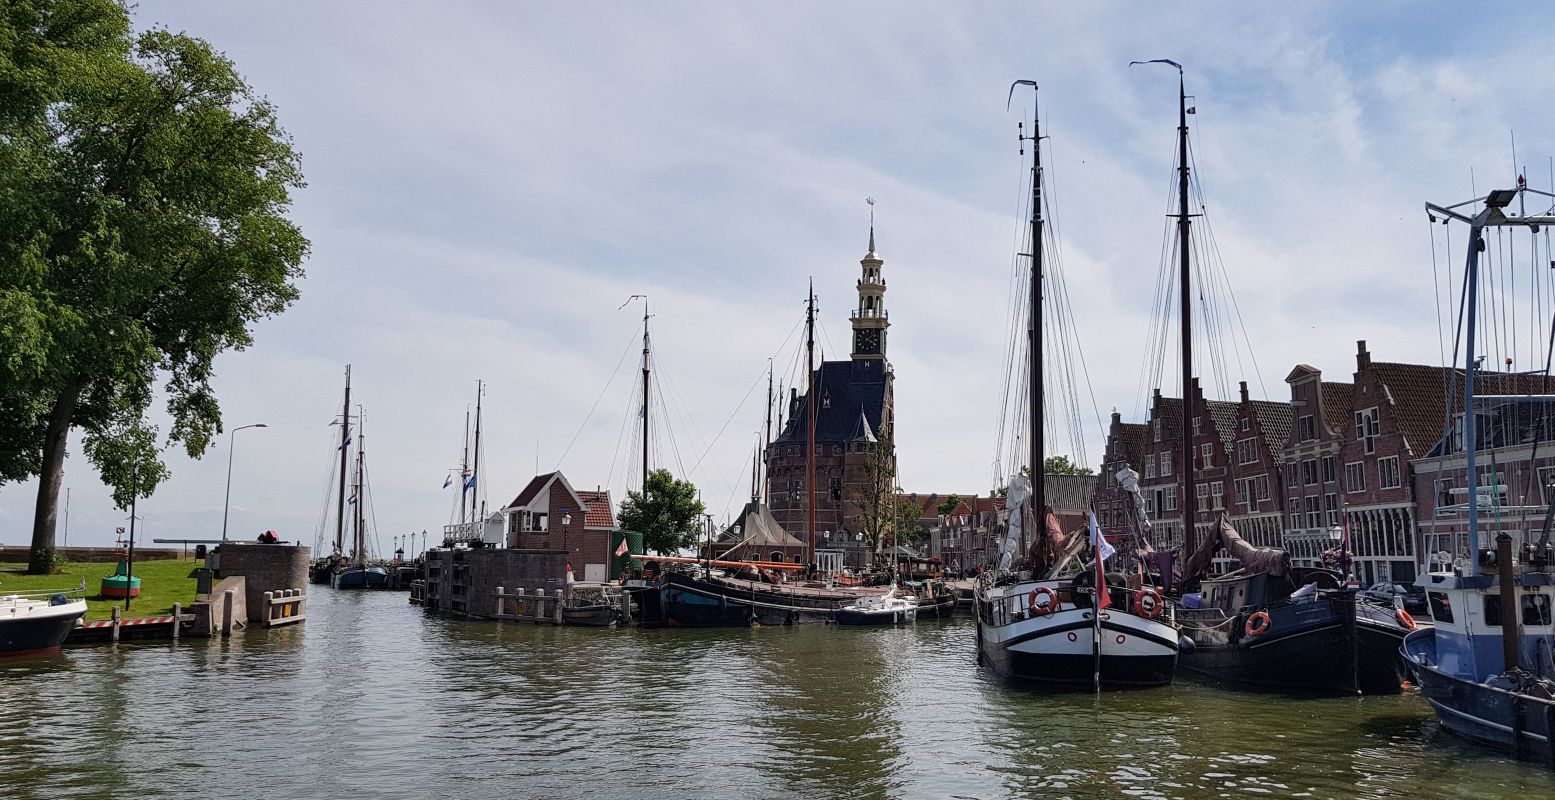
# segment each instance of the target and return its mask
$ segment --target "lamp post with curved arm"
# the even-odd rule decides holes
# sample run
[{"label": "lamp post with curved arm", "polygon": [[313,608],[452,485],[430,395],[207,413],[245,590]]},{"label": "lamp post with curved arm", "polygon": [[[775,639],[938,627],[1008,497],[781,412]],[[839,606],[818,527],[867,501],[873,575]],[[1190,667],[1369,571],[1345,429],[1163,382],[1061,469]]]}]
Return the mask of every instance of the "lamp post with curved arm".
[{"label": "lamp post with curved arm", "polygon": [[227,540],[228,521],[230,508],[230,492],[233,461],[233,452],[236,432],[250,428],[264,428],[268,426],[263,423],[258,423],[235,428],[229,434],[229,462],[226,483],[226,491],[224,505],[222,536],[223,541]]}]

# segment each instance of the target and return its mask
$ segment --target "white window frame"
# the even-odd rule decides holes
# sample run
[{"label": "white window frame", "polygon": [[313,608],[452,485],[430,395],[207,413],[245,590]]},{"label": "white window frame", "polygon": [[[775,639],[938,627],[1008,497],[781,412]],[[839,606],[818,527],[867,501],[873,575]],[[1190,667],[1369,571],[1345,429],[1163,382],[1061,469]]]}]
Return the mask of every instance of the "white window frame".
[{"label": "white window frame", "polygon": [[1144,477],[1148,479],[1156,477],[1156,457],[1152,454],[1145,457],[1144,462]]},{"label": "white window frame", "polygon": [[1238,463],[1242,465],[1256,463],[1257,459],[1256,438],[1241,439],[1237,441],[1237,447]]},{"label": "white window frame", "polygon": [[1205,443],[1200,446],[1200,457],[1201,469],[1210,469],[1213,455],[1213,443]]},{"label": "white window frame", "polygon": [[[1389,456],[1378,459],[1379,489],[1389,489],[1400,488],[1402,484],[1401,464],[1399,456]],[[1393,482],[1389,485],[1388,480],[1390,476]]]},{"label": "white window frame", "polygon": [[1170,512],[1178,510],[1177,485],[1171,485],[1164,488],[1163,511]]},{"label": "white window frame", "polygon": [[1380,433],[1380,417],[1378,406],[1354,412],[1356,438],[1363,443],[1364,452],[1369,455],[1374,453],[1376,449],[1376,440]]},{"label": "white window frame", "polygon": [[[1345,494],[1352,494],[1366,492],[1365,460],[1345,463]],[[1359,486],[1351,480],[1352,468],[1355,468],[1355,473],[1359,478]]]},{"label": "white window frame", "polygon": [[1172,455],[1171,451],[1168,451],[1160,453],[1160,466],[1159,475],[1162,477],[1168,477],[1172,475]]},{"label": "white window frame", "polygon": [[1210,492],[1212,500],[1212,506],[1213,510],[1219,510],[1223,509],[1224,486],[1223,481],[1215,481],[1210,486]]},{"label": "white window frame", "polygon": [[1314,415],[1304,415],[1298,418],[1298,441],[1310,441],[1316,439]]},{"label": "white window frame", "polygon": [[1301,462],[1302,482],[1303,486],[1319,485],[1319,471],[1317,459],[1306,459]]}]

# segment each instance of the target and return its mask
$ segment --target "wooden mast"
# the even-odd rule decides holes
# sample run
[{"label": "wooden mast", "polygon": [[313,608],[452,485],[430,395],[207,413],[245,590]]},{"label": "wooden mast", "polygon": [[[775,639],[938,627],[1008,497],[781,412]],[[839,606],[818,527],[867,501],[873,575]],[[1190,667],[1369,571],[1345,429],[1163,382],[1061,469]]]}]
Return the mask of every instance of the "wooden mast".
[{"label": "wooden mast", "polygon": [[642,492],[646,500],[649,471],[649,421],[650,399],[650,351],[648,298],[644,296],[642,368],[643,389],[642,404]]},{"label": "wooden mast", "polygon": [[1194,553],[1196,547],[1194,472],[1194,446],[1192,434],[1193,394],[1193,376],[1191,314],[1191,288],[1189,190],[1189,168],[1187,144],[1186,99],[1182,68],[1178,64],[1179,78],[1179,199],[1178,230],[1180,250],[1179,294],[1180,298],[1182,383],[1181,446],[1182,461],[1179,467],[1183,489],[1179,500],[1183,522],[1183,554]]},{"label": "wooden mast", "polygon": [[341,434],[338,496],[337,501],[337,530],[334,543],[334,554],[343,553],[346,495],[346,474],[348,466],[350,435],[349,416],[350,398],[350,377],[351,367],[348,363],[346,370],[344,401],[341,422]]},{"label": "wooden mast", "polygon": [[[1043,266],[1042,170],[1040,156],[1040,141],[1039,106],[1035,99],[1037,85],[1032,83],[1034,91],[1032,191],[1030,301],[1031,302],[1029,341],[1032,356],[1030,366],[1031,467],[1033,520],[1036,526],[1032,532],[1037,537],[1045,536],[1046,527],[1045,474],[1045,438],[1043,405],[1044,393],[1044,350],[1042,337],[1044,324],[1042,284],[1044,279]],[[1021,558],[1025,559],[1027,551],[1025,536],[1026,527],[1022,526]]]},{"label": "wooden mast", "polygon": [[815,429],[817,400],[816,393],[817,384],[814,360],[814,328],[815,318],[814,307],[815,301],[812,278],[808,295],[806,324],[807,336],[807,364],[808,384],[806,400],[807,429],[805,498],[807,513],[805,548],[805,562],[807,566],[813,562],[815,519],[814,485],[816,476],[815,463]]}]

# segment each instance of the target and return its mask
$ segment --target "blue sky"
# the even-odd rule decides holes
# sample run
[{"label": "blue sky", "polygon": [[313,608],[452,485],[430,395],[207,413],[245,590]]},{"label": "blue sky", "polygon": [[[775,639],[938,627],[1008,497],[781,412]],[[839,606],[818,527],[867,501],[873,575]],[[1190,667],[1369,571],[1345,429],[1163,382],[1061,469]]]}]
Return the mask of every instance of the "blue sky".
[{"label": "blue sky", "polygon": [[[229,4],[143,0],[135,20],[201,35],[232,57],[294,135],[310,185],[296,196],[294,216],[315,245],[298,304],[257,329],[254,348],[219,359],[217,385],[229,427],[263,421],[270,427],[238,434],[231,529],[246,538],[268,527],[312,544],[322,507],[342,368],[349,361],[366,415],[379,539],[445,524],[453,499],[438,487],[457,458],[476,378],[487,379],[488,503],[500,508],[539,467],[561,466],[577,486],[607,485],[618,498],[628,476],[620,433],[630,407],[632,354],[599,398],[640,323],[640,309],[616,310],[633,293],[652,297],[657,355],[685,414],[661,448],[671,467],[709,453],[693,476],[720,515],[742,496],[762,403],[745,395],[801,316],[806,280],[814,276],[831,350],[844,348],[872,195],[889,288],[902,486],[911,491],[985,491],[992,482],[1007,298],[1024,166],[1014,147],[1015,122],[1030,113],[1029,94],[1004,109],[1012,79],[1039,81],[1065,264],[1099,409],[1134,417],[1172,164],[1176,87],[1169,69],[1128,69],[1129,60],[1168,57],[1187,65],[1196,158],[1220,247],[1264,381],[1253,393],[1288,400],[1281,378],[1300,361],[1347,380],[1358,338],[1381,360],[1436,362],[1439,352],[1424,201],[1456,201],[1512,176],[1509,131],[1535,185],[1548,185],[1551,113],[1532,93],[1551,64],[1540,30],[1541,7],[1508,5],[1491,18],[1399,3],[1270,5],[1203,4],[688,3]],[[140,507],[150,536],[206,538],[220,532],[226,438],[200,462],[169,454],[173,479]],[[72,543],[107,543],[122,518],[83,458],[67,461]],[[26,540],[36,485],[0,487],[0,543]],[[1102,433],[1090,425],[1086,461],[1097,461]]]}]

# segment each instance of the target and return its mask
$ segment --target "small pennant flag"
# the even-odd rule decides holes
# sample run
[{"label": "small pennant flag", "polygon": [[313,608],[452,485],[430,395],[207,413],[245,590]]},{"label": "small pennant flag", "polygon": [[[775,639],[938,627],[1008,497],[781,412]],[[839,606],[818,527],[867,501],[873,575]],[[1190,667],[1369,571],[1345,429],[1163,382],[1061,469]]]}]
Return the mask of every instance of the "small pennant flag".
[{"label": "small pennant flag", "polygon": [[1093,511],[1089,516],[1089,527],[1092,544],[1095,550],[1097,603],[1097,609],[1103,609],[1111,606],[1111,598],[1105,582],[1105,560],[1114,554],[1114,549],[1106,540],[1099,528]]},{"label": "small pennant flag", "polygon": [[452,483],[452,475],[450,474],[445,477],[445,481],[442,488],[447,489]]},{"label": "small pennant flag", "polygon": [[354,505],[357,501],[357,493],[353,492],[349,498],[348,503]]},{"label": "small pennant flag", "polygon": [[624,537],[614,552],[616,556],[624,556],[629,554],[630,550],[627,542]]},{"label": "small pennant flag", "polygon": [[347,435],[343,442],[337,449],[341,450],[346,449],[350,445],[352,441],[352,437],[349,435]]},{"label": "small pennant flag", "polygon": [[476,477],[472,474],[467,477],[463,484],[463,488],[466,492],[474,488],[476,484]]}]

